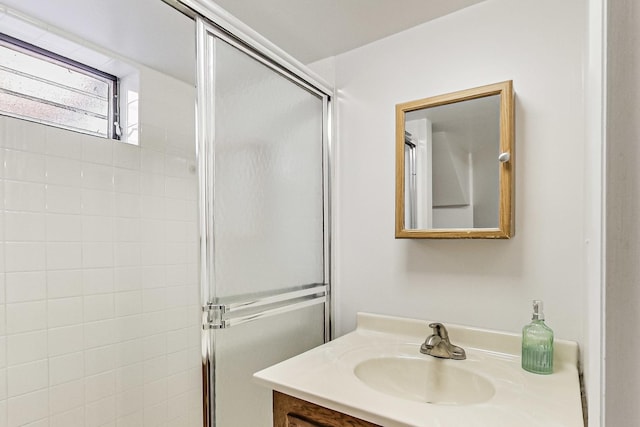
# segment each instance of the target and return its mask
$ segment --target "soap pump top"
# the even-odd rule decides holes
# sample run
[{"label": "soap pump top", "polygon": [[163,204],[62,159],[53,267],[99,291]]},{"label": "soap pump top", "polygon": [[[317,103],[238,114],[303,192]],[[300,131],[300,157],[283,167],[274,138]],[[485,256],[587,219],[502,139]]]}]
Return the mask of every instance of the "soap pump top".
[{"label": "soap pump top", "polygon": [[540,320],[544,321],[543,302],[540,300],[534,300],[533,303],[533,309],[532,320]]},{"label": "soap pump top", "polygon": [[538,374],[549,374],[553,373],[553,347],[554,335],[552,330],[545,324],[544,320],[543,303],[539,300],[533,300],[533,309],[532,322],[524,327],[522,333],[522,368],[530,372]]}]

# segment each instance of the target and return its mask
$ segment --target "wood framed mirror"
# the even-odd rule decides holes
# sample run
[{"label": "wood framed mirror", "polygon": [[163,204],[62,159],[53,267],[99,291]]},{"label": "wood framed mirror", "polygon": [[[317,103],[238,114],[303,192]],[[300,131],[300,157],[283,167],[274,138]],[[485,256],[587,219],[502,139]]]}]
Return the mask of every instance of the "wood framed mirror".
[{"label": "wood framed mirror", "polygon": [[470,238],[507,239],[514,235],[515,104],[512,80],[408,102],[396,105],[396,238],[409,238],[466,239]]}]

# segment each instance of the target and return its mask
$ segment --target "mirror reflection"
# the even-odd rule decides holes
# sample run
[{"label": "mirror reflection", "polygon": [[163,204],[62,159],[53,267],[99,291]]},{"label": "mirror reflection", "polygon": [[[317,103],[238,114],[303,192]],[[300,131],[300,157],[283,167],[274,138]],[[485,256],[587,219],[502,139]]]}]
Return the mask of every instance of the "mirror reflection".
[{"label": "mirror reflection", "polygon": [[512,121],[511,82],[503,83],[398,105],[397,178],[398,198],[397,202],[396,237],[472,238],[477,237],[502,238],[510,237],[512,146]]}]

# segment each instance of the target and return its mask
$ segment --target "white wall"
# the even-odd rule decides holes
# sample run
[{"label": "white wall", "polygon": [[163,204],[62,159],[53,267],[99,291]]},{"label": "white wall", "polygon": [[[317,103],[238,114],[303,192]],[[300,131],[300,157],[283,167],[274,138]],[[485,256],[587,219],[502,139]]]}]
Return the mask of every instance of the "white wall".
[{"label": "white wall", "polygon": [[[438,320],[515,331],[529,321],[532,298],[544,299],[548,322],[559,337],[583,342],[584,298],[583,214],[585,124],[583,86],[583,64],[587,32],[586,3],[579,0],[562,1],[490,0],[311,66],[335,84],[338,96],[337,111],[336,231],[335,278],[337,334],[353,329],[357,310]],[[514,81],[516,96],[516,236],[510,240],[490,241],[395,240],[394,235],[394,104],[510,79]]]},{"label": "white wall", "polygon": [[0,426],[84,427],[113,425],[130,426],[201,426],[200,319],[197,261],[197,181],[195,176],[194,123],[194,89],[187,84],[140,66],[140,147],[1,116],[0,120],[0,256]]},{"label": "white wall", "polygon": [[640,350],[640,342],[636,336],[636,329],[640,321],[640,262],[640,205],[638,195],[640,191],[640,130],[637,125],[640,120],[640,53],[638,21],[640,17],[640,10],[635,0],[608,1],[607,102],[607,134],[606,241],[607,251],[606,274],[606,379],[605,388],[606,400],[605,413],[607,426],[640,426],[640,408],[636,397],[640,394],[640,371],[637,357]]}]

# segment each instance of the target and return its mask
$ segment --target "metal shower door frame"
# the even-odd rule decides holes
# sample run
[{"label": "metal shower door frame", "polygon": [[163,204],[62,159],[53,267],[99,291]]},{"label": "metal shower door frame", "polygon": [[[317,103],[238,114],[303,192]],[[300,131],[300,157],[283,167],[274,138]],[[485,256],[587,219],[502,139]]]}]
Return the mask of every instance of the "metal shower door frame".
[{"label": "metal shower door frame", "polygon": [[[200,259],[200,277],[202,312],[202,350],[203,426],[216,427],[215,412],[216,406],[215,385],[216,373],[215,358],[216,338],[211,329],[223,328],[296,309],[324,302],[324,336],[325,342],[332,338],[331,273],[331,208],[330,175],[332,116],[332,94],[326,88],[291,70],[286,61],[273,60],[275,54],[257,50],[254,41],[251,45],[235,36],[229,31],[200,16],[203,12],[196,9],[197,45],[197,145],[199,192]],[[214,170],[215,104],[205,101],[214,99],[215,89],[213,83],[214,71],[212,55],[207,54],[215,48],[209,44],[222,41],[228,43],[292,82],[322,99],[323,129],[322,141],[323,149],[323,219],[324,273],[325,283],[307,285],[288,289],[287,292],[253,296],[246,300],[221,304],[216,297],[214,279],[215,265],[214,261],[215,241],[213,222],[213,212],[215,200]],[[265,307],[265,311],[240,316],[229,319],[223,317],[234,310],[251,309]],[[200,3],[187,0],[179,0],[183,3]]]}]

